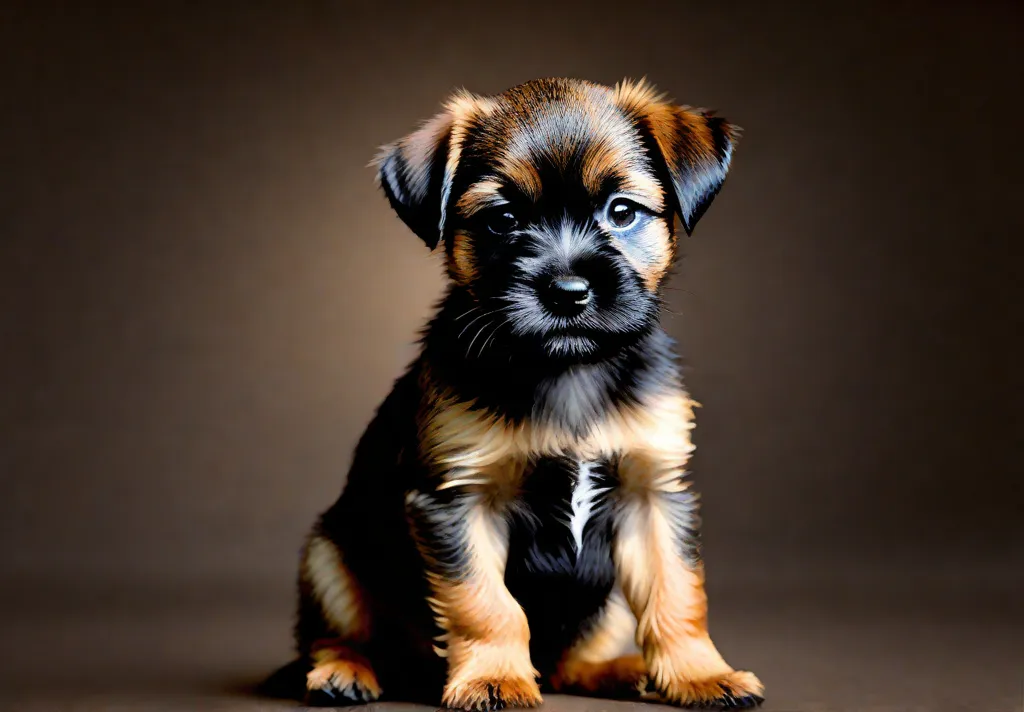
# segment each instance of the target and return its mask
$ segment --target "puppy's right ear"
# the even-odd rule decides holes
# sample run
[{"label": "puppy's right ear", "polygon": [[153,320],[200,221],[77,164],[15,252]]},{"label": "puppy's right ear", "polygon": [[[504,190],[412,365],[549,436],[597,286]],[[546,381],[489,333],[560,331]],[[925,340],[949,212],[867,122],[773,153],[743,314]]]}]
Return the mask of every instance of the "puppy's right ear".
[{"label": "puppy's right ear", "polygon": [[467,93],[461,93],[448,102],[444,111],[432,118],[411,134],[397,141],[382,147],[375,160],[378,180],[393,209],[406,225],[425,242],[431,250],[445,237],[445,220],[453,182],[460,158],[462,137],[465,132],[465,122],[481,107],[481,99]]}]

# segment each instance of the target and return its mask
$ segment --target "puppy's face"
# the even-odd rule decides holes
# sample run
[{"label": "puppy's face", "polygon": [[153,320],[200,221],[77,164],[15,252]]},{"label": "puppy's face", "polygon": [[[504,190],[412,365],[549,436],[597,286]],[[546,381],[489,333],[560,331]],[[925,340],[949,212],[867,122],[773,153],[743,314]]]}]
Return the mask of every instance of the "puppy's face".
[{"label": "puppy's face", "polygon": [[723,120],[666,103],[646,85],[628,83],[611,88],[580,81],[559,79],[531,81],[492,98],[461,94],[451,100],[444,111],[413,134],[385,148],[380,157],[380,181],[396,213],[431,247],[444,242],[449,278],[475,301],[477,309],[466,318],[467,353],[499,348],[569,363],[605,359],[643,336],[657,323],[661,287],[676,254],[675,215],[689,233],[717,192],[728,168],[736,131]]}]

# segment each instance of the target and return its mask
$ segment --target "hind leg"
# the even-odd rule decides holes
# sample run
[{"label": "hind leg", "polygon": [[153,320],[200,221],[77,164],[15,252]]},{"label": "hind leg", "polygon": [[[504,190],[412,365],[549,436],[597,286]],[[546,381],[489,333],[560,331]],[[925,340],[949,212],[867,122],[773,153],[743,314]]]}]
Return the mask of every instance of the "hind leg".
[{"label": "hind leg", "polygon": [[382,694],[375,672],[363,652],[370,639],[371,621],[369,606],[361,586],[344,561],[342,552],[338,545],[316,529],[308,539],[302,555],[299,580],[300,606],[296,635],[300,654],[310,666],[306,679],[306,704],[313,706],[337,706],[372,702]]},{"label": "hind leg", "polygon": [[616,699],[639,699],[647,683],[647,668],[635,642],[636,620],[617,586],[612,592],[592,629],[564,655],[549,683],[556,692]]}]

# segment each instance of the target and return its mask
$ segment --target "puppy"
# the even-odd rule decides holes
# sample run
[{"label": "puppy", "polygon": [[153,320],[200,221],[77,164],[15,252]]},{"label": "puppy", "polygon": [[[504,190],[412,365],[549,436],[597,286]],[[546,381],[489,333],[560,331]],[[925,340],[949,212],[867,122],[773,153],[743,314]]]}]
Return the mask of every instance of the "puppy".
[{"label": "puppy", "polygon": [[536,706],[545,690],[621,698],[649,697],[678,705],[752,706],[761,702],[762,684],[752,673],[732,669],[709,638],[695,496],[686,479],[694,405],[682,384],[672,341],[659,326],[660,291],[676,255],[680,229],[689,234],[724,182],[738,130],[719,117],[671,104],[642,81],[606,86],[564,78],[530,81],[491,98],[459,92],[438,115],[378,155],[379,182],[395,213],[432,249],[442,244],[450,287],[422,336],[420,353],[380,407],[356,449],[344,492],[317,522],[301,554],[296,638],[309,704],[339,705],[390,697],[431,700],[453,708],[480,710]]}]

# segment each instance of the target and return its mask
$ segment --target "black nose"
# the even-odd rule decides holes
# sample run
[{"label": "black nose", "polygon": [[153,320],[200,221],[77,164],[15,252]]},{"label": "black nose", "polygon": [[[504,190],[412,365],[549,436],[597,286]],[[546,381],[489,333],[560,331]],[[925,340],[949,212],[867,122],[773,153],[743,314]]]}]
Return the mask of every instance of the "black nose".
[{"label": "black nose", "polygon": [[547,307],[556,315],[570,317],[582,313],[591,299],[591,291],[589,282],[584,278],[573,275],[564,275],[555,278],[551,281],[544,293],[543,299]]}]

